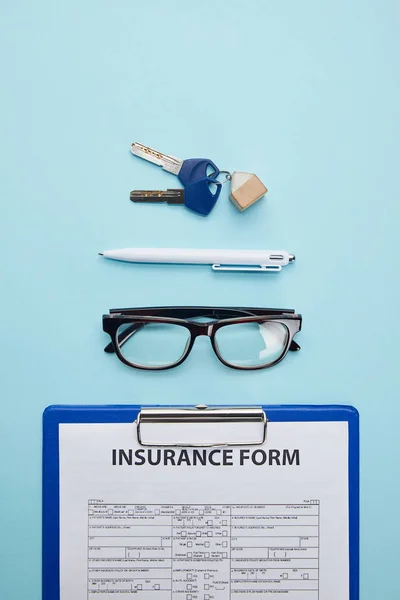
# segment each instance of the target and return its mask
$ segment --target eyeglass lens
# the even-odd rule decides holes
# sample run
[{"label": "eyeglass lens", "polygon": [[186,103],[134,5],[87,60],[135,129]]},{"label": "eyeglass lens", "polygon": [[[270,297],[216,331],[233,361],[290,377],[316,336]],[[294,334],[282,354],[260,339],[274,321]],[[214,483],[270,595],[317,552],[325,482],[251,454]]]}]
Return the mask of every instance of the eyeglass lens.
[{"label": "eyeglass lens", "polygon": [[289,333],[285,325],[272,321],[254,322],[234,324],[221,327],[216,333],[215,340],[219,353],[223,360],[232,365],[238,367],[250,367],[266,365],[273,363],[281,357],[287,345]]},{"label": "eyeglass lens", "polygon": [[124,342],[119,344],[119,349],[123,357],[131,364],[146,367],[164,367],[169,366],[175,363],[181,358],[185,351],[190,339],[190,332],[184,327],[166,323],[155,323],[150,322],[143,327],[137,330],[131,336],[129,333],[131,326],[130,324],[121,325],[118,329],[117,335],[123,340],[125,331],[126,338]]}]

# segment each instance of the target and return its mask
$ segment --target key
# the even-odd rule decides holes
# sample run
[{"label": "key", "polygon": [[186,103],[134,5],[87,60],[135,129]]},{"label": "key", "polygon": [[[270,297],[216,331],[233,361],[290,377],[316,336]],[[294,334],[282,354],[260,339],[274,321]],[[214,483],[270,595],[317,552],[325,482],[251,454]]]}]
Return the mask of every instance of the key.
[{"label": "key", "polygon": [[213,169],[209,178],[216,179],[220,172],[218,168],[210,159],[202,158],[195,158],[183,160],[177,158],[171,155],[164,154],[137,142],[133,142],[130,147],[130,150],[134,155],[160,166],[165,170],[177,176],[183,185],[187,186],[197,181],[208,177],[207,172],[208,168]]},{"label": "key", "polygon": [[[151,190],[135,190],[130,193],[130,199],[134,202],[165,202],[169,204],[184,205],[189,209],[201,215],[206,216],[210,213],[217,201],[222,187],[221,183],[209,177],[194,182],[182,189],[169,189],[165,191]],[[210,184],[216,187],[214,193],[210,188]]]}]

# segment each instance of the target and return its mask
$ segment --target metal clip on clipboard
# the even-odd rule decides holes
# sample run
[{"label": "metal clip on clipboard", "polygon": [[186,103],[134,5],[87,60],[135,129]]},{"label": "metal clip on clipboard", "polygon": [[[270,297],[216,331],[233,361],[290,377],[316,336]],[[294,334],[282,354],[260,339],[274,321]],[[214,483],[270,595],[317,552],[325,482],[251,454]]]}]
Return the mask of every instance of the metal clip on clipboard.
[{"label": "metal clip on clipboard", "polygon": [[[208,407],[204,405],[199,405],[195,407],[181,408],[142,408],[136,420],[137,435],[138,443],[143,446],[196,447],[231,446],[244,446],[263,445],[266,439],[267,427],[267,417],[262,407]],[[226,426],[221,429],[221,424]]]}]

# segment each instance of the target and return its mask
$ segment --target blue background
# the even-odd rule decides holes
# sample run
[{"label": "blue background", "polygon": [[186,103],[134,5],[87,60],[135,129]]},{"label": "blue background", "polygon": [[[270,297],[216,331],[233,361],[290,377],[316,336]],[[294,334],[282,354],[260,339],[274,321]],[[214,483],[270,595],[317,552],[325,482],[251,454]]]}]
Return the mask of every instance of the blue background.
[{"label": "blue background", "polygon": [[[41,413],[48,404],[157,403],[340,403],[356,405],[361,415],[361,600],[398,600],[399,521],[396,517],[400,501],[398,431],[400,414],[398,393],[399,281],[398,273],[399,205],[399,4],[393,0],[274,2],[262,0],[139,2],[21,0],[5,3],[0,28],[1,92],[0,99],[1,239],[1,424],[0,565],[2,597],[8,600],[39,599],[41,583]],[[112,307],[169,304],[253,305],[294,308],[303,314],[303,330],[296,338],[303,348],[270,370],[244,374],[223,367],[212,353],[207,338],[198,340],[189,359],[179,369],[155,374],[131,370],[102,350],[108,338],[101,329],[101,315]],[[129,143],[139,141],[182,158],[208,156],[223,169],[256,172],[269,188],[267,197],[241,215],[229,201],[227,185],[209,218],[201,218],[180,207],[133,205],[129,200],[130,189],[177,187],[177,178],[129,154]],[[209,268],[138,266],[107,261],[96,255],[98,251],[127,246],[219,247],[285,249],[296,254],[297,262],[278,275],[213,273]]]}]

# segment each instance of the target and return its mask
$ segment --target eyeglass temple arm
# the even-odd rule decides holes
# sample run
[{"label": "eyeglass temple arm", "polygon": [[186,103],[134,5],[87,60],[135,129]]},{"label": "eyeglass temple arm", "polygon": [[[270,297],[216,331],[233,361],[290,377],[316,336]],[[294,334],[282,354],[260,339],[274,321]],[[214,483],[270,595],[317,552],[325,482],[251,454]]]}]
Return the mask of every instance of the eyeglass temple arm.
[{"label": "eyeglass temple arm", "polygon": [[[133,323],[127,327],[123,332],[118,335],[118,345],[121,347],[129,338],[146,325],[146,323]],[[107,353],[114,353],[115,351],[112,341],[103,349]]]},{"label": "eyeglass temple arm", "polygon": [[152,307],[148,308],[116,309],[111,309],[110,314],[118,313],[128,315],[155,316],[161,316],[174,318],[189,319],[194,317],[227,318],[239,316],[252,316],[268,314],[269,315],[279,315],[283,313],[293,314],[295,311],[292,309],[275,309],[263,308],[241,307],[207,307],[201,306],[199,307]]},{"label": "eyeglass temple arm", "polygon": [[290,345],[289,348],[290,351],[298,351],[302,348],[301,347],[296,341],[292,340]]}]

